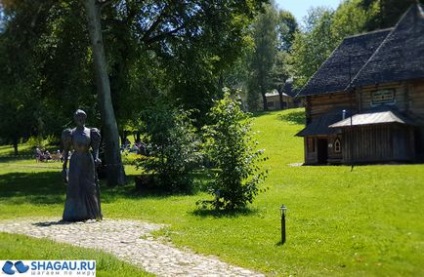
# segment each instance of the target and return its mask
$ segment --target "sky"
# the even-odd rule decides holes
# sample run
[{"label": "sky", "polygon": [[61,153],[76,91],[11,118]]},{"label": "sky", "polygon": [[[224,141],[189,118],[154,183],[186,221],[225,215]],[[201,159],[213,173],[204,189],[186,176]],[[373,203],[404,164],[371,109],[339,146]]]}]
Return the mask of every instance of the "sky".
[{"label": "sky", "polygon": [[295,17],[298,23],[301,24],[303,23],[303,18],[308,15],[308,10],[312,7],[316,7],[320,6],[329,7],[335,10],[338,6],[342,0],[275,0],[276,3],[279,9],[283,9],[288,11],[292,13]]}]

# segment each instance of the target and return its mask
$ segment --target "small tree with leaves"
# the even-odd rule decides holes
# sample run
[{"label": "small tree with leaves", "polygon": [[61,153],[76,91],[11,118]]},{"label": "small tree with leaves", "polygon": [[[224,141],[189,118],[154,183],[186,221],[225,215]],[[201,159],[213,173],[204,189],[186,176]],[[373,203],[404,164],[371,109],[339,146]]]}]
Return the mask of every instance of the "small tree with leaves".
[{"label": "small tree with leaves", "polygon": [[229,93],[225,93],[224,99],[217,101],[208,114],[211,124],[204,127],[204,147],[205,153],[213,167],[213,178],[207,188],[208,192],[213,196],[214,200],[201,200],[196,203],[204,208],[211,207],[218,210],[230,210],[244,208],[250,203],[252,203],[259,191],[259,184],[266,178],[267,172],[261,169],[258,163],[267,159],[262,157],[263,151],[256,149],[258,143],[253,137],[251,117],[240,109],[240,103],[230,97]]},{"label": "small tree with leaves", "polygon": [[149,156],[142,156],[135,162],[137,166],[142,168],[145,173],[155,175],[155,185],[163,191],[172,193],[187,192],[191,192],[193,188],[193,177],[191,173],[200,164],[201,156],[199,150],[200,140],[193,125],[193,121],[190,117],[191,113],[181,108],[172,107],[168,104],[160,103],[146,111],[143,116],[143,120],[145,124],[145,132],[148,151]]}]

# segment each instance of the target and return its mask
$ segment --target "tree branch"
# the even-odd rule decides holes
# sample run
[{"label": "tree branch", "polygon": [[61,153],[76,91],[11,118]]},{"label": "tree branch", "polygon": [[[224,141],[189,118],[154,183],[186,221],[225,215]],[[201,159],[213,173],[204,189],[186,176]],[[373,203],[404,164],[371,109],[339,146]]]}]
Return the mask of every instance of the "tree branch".
[{"label": "tree branch", "polygon": [[185,28],[186,25],[184,24],[179,27],[170,31],[163,33],[160,34],[156,36],[149,38],[143,41],[147,44],[145,45],[149,45],[162,40],[167,37],[171,36],[184,28]]},{"label": "tree branch", "polygon": [[170,5],[166,5],[162,11],[162,12],[153,23],[150,27],[145,33],[141,39],[141,41],[145,41],[146,42],[150,40],[150,36],[163,20],[167,14],[169,6]]}]

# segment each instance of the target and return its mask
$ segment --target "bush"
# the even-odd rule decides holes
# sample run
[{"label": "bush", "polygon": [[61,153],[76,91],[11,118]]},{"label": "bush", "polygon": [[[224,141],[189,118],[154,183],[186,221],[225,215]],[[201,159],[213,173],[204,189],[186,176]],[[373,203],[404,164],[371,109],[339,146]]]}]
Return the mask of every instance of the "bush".
[{"label": "bush", "polygon": [[267,173],[258,166],[258,162],[268,159],[262,158],[263,150],[256,150],[257,141],[253,139],[253,134],[251,128],[252,123],[250,117],[240,109],[240,104],[230,98],[229,94],[225,94],[224,99],[217,101],[208,114],[211,124],[203,128],[204,134],[204,148],[206,156],[215,169],[213,179],[206,190],[215,198],[212,200],[202,200],[197,202],[204,207],[211,207],[215,209],[223,209],[227,210],[245,208],[248,203],[252,203],[259,191],[259,185],[266,177]]},{"label": "bush", "polygon": [[161,189],[167,192],[191,192],[193,189],[193,184],[192,171],[200,164],[201,155],[198,151],[200,141],[190,118],[191,113],[180,108],[175,108],[165,104],[160,104],[143,115],[143,120],[145,124],[146,140],[149,155],[137,159],[135,163],[138,167],[142,167],[145,174],[150,174],[155,176],[155,185],[160,186]]},{"label": "bush", "polygon": [[129,150],[125,150],[121,152],[121,156],[122,162],[124,165],[130,165],[135,164],[136,160],[140,159],[140,154],[132,152],[127,151]]}]

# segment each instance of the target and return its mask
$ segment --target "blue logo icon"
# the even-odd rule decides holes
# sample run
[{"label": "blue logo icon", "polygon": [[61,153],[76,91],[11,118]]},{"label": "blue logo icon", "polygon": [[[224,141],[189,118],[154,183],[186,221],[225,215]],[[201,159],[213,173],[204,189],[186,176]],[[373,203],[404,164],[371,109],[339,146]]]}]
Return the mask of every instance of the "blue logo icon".
[{"label": "blue logo icon", "polygon": [[[2,270],[5,274],[10,275],[14,275],[16,271],[19,272],[20,273],[24,273],[28,271],[29,267],[30,266],[25,265],[22,261],[18,261],[14,263],[10,261],[6,261],[2,268]],[[15,272],[14,268],[13,270],[14,267],[16,270]]]}]

